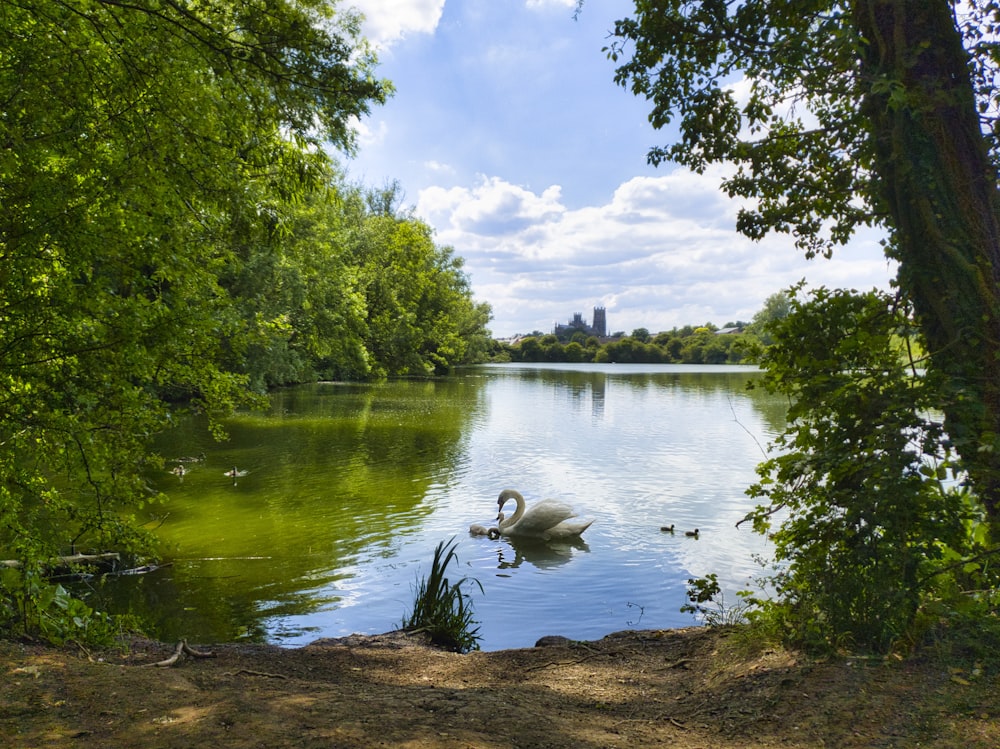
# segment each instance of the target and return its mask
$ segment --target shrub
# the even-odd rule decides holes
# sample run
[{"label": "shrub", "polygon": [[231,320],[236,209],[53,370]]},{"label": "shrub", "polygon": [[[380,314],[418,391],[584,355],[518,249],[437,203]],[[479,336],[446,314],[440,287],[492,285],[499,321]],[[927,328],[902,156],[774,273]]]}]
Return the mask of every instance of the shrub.
[{"label": "shrub", "polygon": [[[757,532],[771,534],[779,570],[771,579],[776,596],[760,603],[761,615],[770,617],[798,644],[825,648],[843,644],[883,652],[900,639],[910,637],[919,612],[972,550],[970,529],[976,524],[977,502],[957,480],[960,475],[950,461],[942,424],[932,416],[941,390],[930,377],[919,375],[900,355],[895,333],[907,324],[907,316],[894,299],[874,291],[866,294],[818,289],[808,301],[794,301],[792,313],[769,328],[775,342],[761,355],[766,390],[789,397],[788,429],[775,441],[778,454],[758,467],[759,480],[747,493],[765,502],[748,516]],[[783,519],[772,533],[775,518]]]},{"label": "shrub", "polygon": [[89,645],[108,646],[113,642],[123,623],[110,615],[94,610],[82,600],[70,594],[62,585],[46,581],[43,576],[33,570],[25,573],[14,569],[0,570],[0,634],[6,637],[21,636],[36,636],[58,646],[71,641]]}]

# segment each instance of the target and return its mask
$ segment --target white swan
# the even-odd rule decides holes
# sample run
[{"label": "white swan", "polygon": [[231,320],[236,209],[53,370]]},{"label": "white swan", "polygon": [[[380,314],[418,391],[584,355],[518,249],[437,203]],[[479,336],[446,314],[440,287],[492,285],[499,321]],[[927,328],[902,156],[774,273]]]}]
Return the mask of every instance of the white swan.
[{"label": "white swan", "polygon": [[[504,536],[527,537],[548,540],[564,539],[578,537],[592,524],[593,520],[579,520],[571,522],[570,518],[576,517],[574,510],[564,503],[549,499],[540,501],[527,510],[523,496],[514,489],[505,489],[499,495],[498,506],[501,511],[498,515],[499,532]],[[516,510],[510,518],[505,519],[502,510],[506,502],[512,499],[516,501]]]}]

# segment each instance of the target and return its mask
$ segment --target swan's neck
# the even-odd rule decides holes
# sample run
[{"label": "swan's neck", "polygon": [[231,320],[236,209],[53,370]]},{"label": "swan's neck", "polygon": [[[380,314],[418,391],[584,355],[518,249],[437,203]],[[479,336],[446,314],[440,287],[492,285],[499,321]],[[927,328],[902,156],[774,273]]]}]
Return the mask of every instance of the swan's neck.
[{"label": "swan's neck", "polygon": [[516,509],[514,513],[511,517],[505,519],[501,519],[498,524],[501,529],[506,529],[511,527],[519,521],[525,512],[525,502],[522,496],[518,492],[509,491],[504,504],[511,499],[514,499],[516,503]]}]

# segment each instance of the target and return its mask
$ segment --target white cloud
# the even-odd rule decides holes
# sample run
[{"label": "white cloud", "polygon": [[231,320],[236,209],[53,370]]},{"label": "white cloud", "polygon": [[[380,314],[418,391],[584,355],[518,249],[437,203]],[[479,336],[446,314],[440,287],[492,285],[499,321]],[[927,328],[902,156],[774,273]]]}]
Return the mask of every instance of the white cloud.
[{"label": "white cloud", "polygon": [[700,175],[678,169],[658,177],[636,177],[621,184],[607,203],[571,210],[561,203],[561,188],[555,184],[538,193],[496,177],[483,177],[475,187],[431,187],[420,192],[416,212],[436,228],[439,243],[450,245],[464,258],[477,299],[490,303],[494,311],[493,333],[500,336],[535,330],[550,331],[554,322],[566,322],[577,311],[589,318],[593,306],[606,306],[611,329],[629,331],[641,326],[655,332],[681,325],[749,320],[769,295],[805,277],[815,285],[858,288],[885,287],[891,274],[874,236],[863,237],[829,261],[806,261],[786,236],[771,236],[756,244],[733,230],[737,205],[718,190],[722,168]]},{"label": "white cloud", "polygon": [[[417,197],[416,211],[435,228],[437,240],[464,258],[476,298],[494,307],[492,329],[497,336],[543,329],[604,304],[613,331],[645,327],[655,332],[679,325],[750,319],[769,295],[805,277],[812,283],[860,288],[885,285],[890,275],[875,236],[865,236],[839,252],[833,261],[806,262],[788,236],[771,236],[756,244],[734,232],[737,204],[719,190],[722,168],[698,176],[683,169],[654,169],[644,161],[649,145],[673,142],[674,130],[654,132],[648,122],[648,104],[613,84],[613,66],[600,51],[615,20],[635,11],[629,0],[588,3],[578,21],[571,18],[575,0],[527,0],[523,2],[416,0],[348,0],[368,14],[367,34],[383,48],[381,73],[396,83],[397,93],[361,134],[366,140],[351,170],[373,184],[395,178]],[[745,102],[750,82],[733,80],[734,95]]]},{"label": "white cloud", "polygon": [[423,162],[423,167],[432,172],[451,175],[455,173],[455,169],[451,165],[439,162],[435,160],[428,160],[428,161]]},{"label": "white cloud", "polygon": [[561,8],[575,8],[577,4],[577,0],[526,0],[526,7],[530,9],[554,7]]},{"label": "white cloud", "polygon": [[495,178],[482,178],[479,185],[471,189],[460,187],[448,189],[433,186],[421,192],[416,211],[433,222],[433,217],[443,221],[452,231],[477,235],[506,235],[526,231],[541,224],[557,219],[566,209],[559,203],[561,188],[556,185],[548,188],[539,196],[526,189]]},{"label": "white cloud", "polygon": [[349,4],[365,15],[363,30],[365,35],[376,48],[387,48],[412,33],[433,34],[440,20],[446,0],[350,0]]}]

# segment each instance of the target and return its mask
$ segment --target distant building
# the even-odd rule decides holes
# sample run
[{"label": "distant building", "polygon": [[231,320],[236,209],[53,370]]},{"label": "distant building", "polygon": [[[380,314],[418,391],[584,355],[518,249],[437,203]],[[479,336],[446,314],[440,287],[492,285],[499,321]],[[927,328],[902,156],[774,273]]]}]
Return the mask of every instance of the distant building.
[{"label": "distant building", "polygon": [[607,336],[607,328],[606,309],[602,307],[595,307],[593,311],[593,325],[587,325],[583,319],[582,313],[575,313],[572,320],[566,325],[556,324],[554,332],[558,338],[568,338],[577,332],[581,332],[588,336],[603,338]]}]

